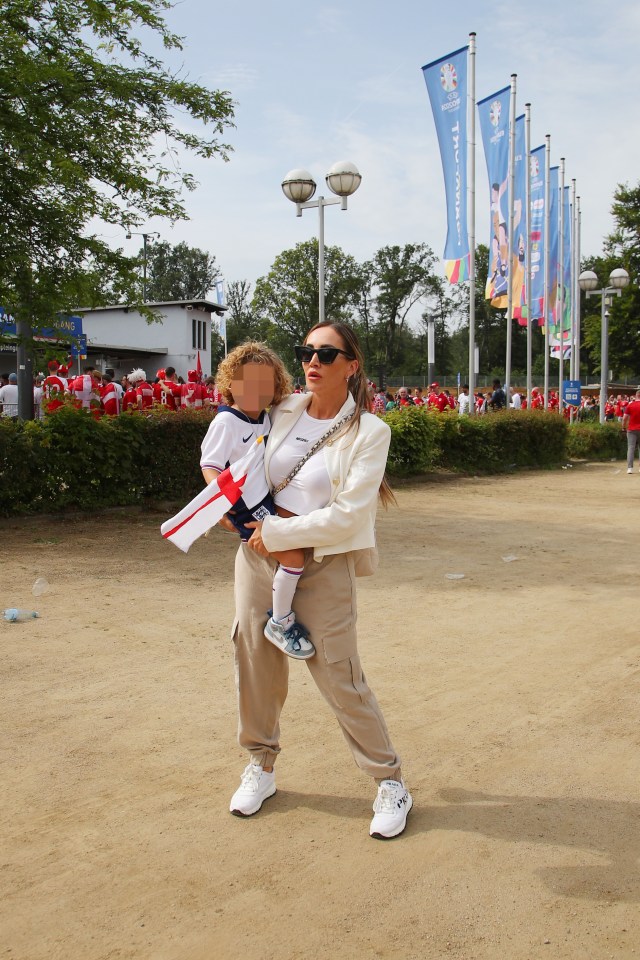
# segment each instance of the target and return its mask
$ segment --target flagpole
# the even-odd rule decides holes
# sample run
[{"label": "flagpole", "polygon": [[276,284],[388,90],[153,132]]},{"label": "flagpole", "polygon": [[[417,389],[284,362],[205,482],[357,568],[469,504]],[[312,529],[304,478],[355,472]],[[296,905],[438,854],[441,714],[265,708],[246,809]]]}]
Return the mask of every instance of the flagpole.
[{"label": "flagpole", "polygon": [[532,375],[532,326],[531,273],[531,128],[531,103],[526,103],[525,108],[526,174],[525,189],[526,227],[527,235],[525,257],[525,269],[527,324],[527,378],[526,382],[527,402],[527,409],[531,409]]},{"label": "flagpole", "polygon": [[576,236],[576,218],[575,214],[576,206],[576,179],[572,177],[571,184],[571,223],[570,227],[571,231],[571,265],[570,278],[571,330],[570,334],[571,352],[569,365],[570,371],[570,379],[575,380],[575,339],[576,317],[575,282],[576,275],[575,264]]},{"label": "flagpole", "polygon": [[580,355],[581,345],[581,326],[580,303],[580,288],[579,283],[581,252],[581,221],[580,196],[577,196],[575,213],[576,223],[575,266],[574,278],[575,280],[575,292],[574,296],[576,305],[575,350],[574,379],[581,381]]},{"label": "flagpole", "polygon": [[508,409],[511,374],[512,335],[513,301],[513,264],[514,242],[514,225],[515,213],[514,209],[515,193],[515,149],[516,93],[517,74],[511,74],[511,81],[509,132],[509,189],[508,193],[509,201],[508,272],[508,290],[505,373],[504,384],[504,390]]},{"label": "flagpole", "polygon": [[469,35],[468,70],[469,83],[468,116],[467,124],[468,136],[468,167],[469,175],[468,210],[469,254],[469,368],[468,375],[469,395],[468,416],[475,416],[475,303],[476,299],[475,224],[475,159],[476,153],[475,130],[475,72],[476,50],[476,33],[472,31]]},{"label": "flagpole", "polygon": [[559,365],[558,381],[559,385],[558,394],[558,412],[562,415],[563,391],[563,376],[564,372],[563,353],[564,294],[564,224],[565,158],[560,158],[560,179],[559,196],[560,200],[559,215],[559,235],[558,300],[557,327],[559,343],[559,355],[558,359]]},{"label": "flagpole", "polygon": [[544,256],[544,352],[544,410],[548,409],[550,345],[550,274],[550,226],[551,222],[550,213],[550,136],[548,133],[545,137],[545,233]]}]

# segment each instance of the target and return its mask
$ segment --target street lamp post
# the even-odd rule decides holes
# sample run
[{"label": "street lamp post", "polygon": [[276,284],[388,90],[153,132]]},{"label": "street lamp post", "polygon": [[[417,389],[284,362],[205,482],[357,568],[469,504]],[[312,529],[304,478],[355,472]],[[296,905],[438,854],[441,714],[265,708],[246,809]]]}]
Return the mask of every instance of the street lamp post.
[{"label": "street lamp post", "polygon": [[296,204],[296,216],[301,217],[303,209],[317,207],[319,215],[318,286],[319,322],[323,324],[325,317],[325,256],[324,233],[324,207],[339,204],[342,210],[347,210],[347,199],[359,188],[362,178],[355,164],[347,161],[339,161],[332,166],[325,178],[327,186],[339,199],[326,199],[321,195],[315,201],[311,201],[316,189],[316,184],[309,172],[304,169],[296,169],[289,172],[280,185],[286,197]]},{"label": "street lamp post", "polygon": [[587,297],[598,295],[601,296],[601,376],[599,421],[602,425],[605,421],[605,409],[607,397],[608,369],[608,325],[609,313],[608,308],[611,304],[613,295],[620,296],[623,290],[629,283],[629,274],[622,268],[617,268],[612,271],[609,277],[609,285],[597,290],[599,280],[594,271],[583,271],[578,278],[580,288],[585,292]]},{"label": "street lamp post", "polygon": [[148,233],[133,231],[128,231],[126,235],[126,239],[130,239],[135,235],[141,236],[143,240],[143,272],[142,295],[143,304],[146,300],[147,274],[147,243],[150,238],[155,237],[159,237],[161,233],[155,232]]}]

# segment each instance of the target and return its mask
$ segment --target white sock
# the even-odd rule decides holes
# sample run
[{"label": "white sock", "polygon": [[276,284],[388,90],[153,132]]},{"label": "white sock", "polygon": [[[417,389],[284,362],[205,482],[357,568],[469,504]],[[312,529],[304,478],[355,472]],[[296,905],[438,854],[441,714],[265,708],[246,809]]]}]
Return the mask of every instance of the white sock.
[{"label": "white sock", "polygon": [[304,568],[288,567],[284,567],[280,565],[275,573],[273,581],[273,619],[279,621],[284,619],[291,614],[293,601],[298,582]]}]

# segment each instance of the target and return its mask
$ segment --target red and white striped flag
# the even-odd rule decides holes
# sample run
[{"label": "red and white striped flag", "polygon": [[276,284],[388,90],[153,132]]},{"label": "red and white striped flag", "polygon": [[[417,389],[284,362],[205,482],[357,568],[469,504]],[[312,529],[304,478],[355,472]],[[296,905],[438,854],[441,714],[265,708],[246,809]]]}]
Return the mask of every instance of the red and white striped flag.
[{"label": "red and white striped flag", "polygon": [[258,436],[246,454],[222,472],[175,516],[161,525],[162,536],[169,540],[186,553],[194,541],[218,523],[221,519],[247,491],[246,499],[253,503],[259,503],[269,490],[264,473],[264,436]]}]

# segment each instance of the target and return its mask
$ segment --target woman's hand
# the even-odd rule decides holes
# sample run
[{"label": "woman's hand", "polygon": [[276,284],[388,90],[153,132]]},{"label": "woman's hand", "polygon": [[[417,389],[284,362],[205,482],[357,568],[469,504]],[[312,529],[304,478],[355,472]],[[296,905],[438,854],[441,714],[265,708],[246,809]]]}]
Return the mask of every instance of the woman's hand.
[{"label": "woman's hand", "polygon": [[245,524],[246,528],[253,528],[253,533],[247,543],[248,546],[261,556],[265,557],[269,557],[269,552],[263,542],[261,533],[263,521],[253,521]]}]

